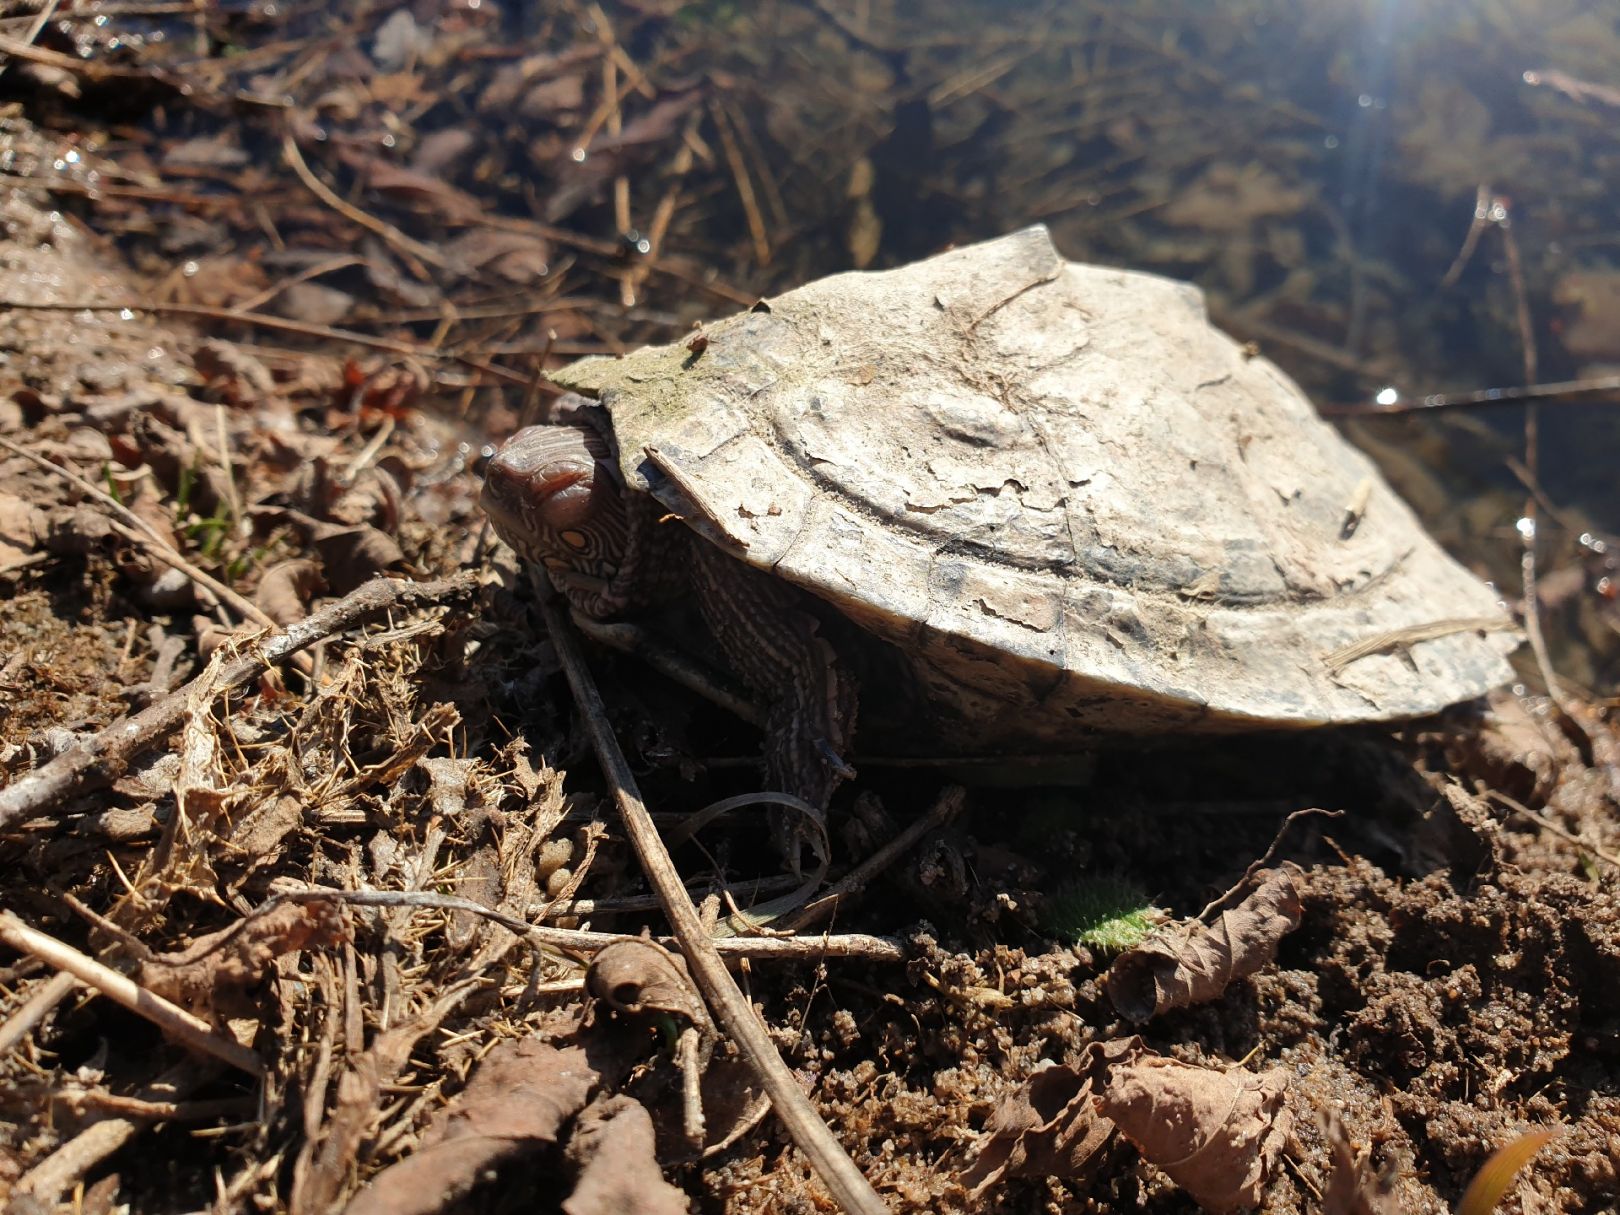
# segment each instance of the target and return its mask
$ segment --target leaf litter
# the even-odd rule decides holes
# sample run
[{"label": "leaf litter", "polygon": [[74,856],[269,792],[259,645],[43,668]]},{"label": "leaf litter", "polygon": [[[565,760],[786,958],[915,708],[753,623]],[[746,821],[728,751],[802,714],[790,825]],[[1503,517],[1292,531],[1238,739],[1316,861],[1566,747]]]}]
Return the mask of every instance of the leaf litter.
[{"label": "leaf litter", "polygon": [[[477,448],[531,407],[535,367],[631,345],[808,275],[803,208],[826,196],[847,210],[852,256],[872,256],[881,182],[800,158],[776,181],[773,150],[882,127],[883,22],[853,40],[808,7],[786,13],[812,66],[839,43],[860,63],[844,112],[817,88],[791,107],[680,76],[683,32],[647,5],[616,8],[606,25],[546,16],[537,53],[490,49],[471,9],[429,27],[418,10],[343,14],[352,38],[193,61],[189,108],[165,65],[147,71],[155,125],[126,128],[120,149],[91,138],[56,172],[62,142],[8,111],[9,173],[31,179],[2,205],[8,313],[0,435],[105,496],[8,449],[0,454],[0,797],[132,711],[178,705],[134,750],[109,749],[2,823],[11,913],[253,1053],[263,1084],[192,1061],[190,1049],[19,948],[0,957],[0,1189],[35,1206],[421,1209],[569,1193],[564,1209],[824,1209],[827,1190],[777,1126],[728,1040],[713,1041],[680,961],[640,937],[665,930],[605,799],[524,584],[472,509]],[[803,1086],[894,1210],[1437,1210],[1461,1200],[1478,1173],[1511,1210],[1603,1211],[1616,1191],[1620,1119],[1612,1089],[1620,928],[1614,897],[1616,735],[1601,702],[1573,724],[1535,697],[1501,697],[1488,718],[1275,748],[1108,760],[1085,792],[977,789],[968,813],[839,905],[834,931],[872,931],[903,950],[904,963],[801,952],[746,962],[748,992]],[[756,742],[628,663],[603,659],[604,690],[655,806],[671,820],[747,781],[727,775]],[[1114,959],[1043,936],[1035,914],[1046,891],[1118,871],[1182,917],[1146,946]],[[374,607],[292,649],[304,664],[247,662],[273,626],[293,630],[381,575],[428,581],[468,567],[485,571],[481,586]],[[744,825],[677,855],[694,889],[745,906],[779,873]],[[833,848],[853,864],[920,808],[913,781],[874,779],[870,804],[833,823]],[[87,33],[80,64],[20,59],[8,67],[75,115],[110,49]],[[1283,814],[1317,804],[1352,813],[1295,835],[1271,875],[1247,874]],[[1279,181],[1200,178],[1211,192],[1246,190],[1255,224],[1289,196]],[[633,1013],[587,1014],[588,987],[617,950],[641,961],[602,988]],[[1565,1129],[1516,1174],[1487,1163],[1495,1150],[1555,1124]],[[492,138],[432,107],[457,74]],[[129,234],[148,279],[121,277],[97,233]],[[240,123],[201,135],[191,124],[237,87]],[[423,902],[280,901],[315,887]],[[282,160],[281,93],[310,184]],[[1191,912],[1237,881],[1248,897],[1210,920]],[[631,183],[643,252],[618,218],[620,182]],[[440,895],[549,930],[548,945]],[[1142,46],[1139,71],[1172,64]]]}]

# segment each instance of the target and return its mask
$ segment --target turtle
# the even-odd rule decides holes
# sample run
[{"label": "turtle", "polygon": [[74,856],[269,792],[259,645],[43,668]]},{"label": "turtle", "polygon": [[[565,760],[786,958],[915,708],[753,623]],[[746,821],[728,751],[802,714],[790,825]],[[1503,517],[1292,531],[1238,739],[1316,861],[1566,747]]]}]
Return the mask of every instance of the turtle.
[{"label": "turtle", "polygon": [[498,533],[525,557],[543,563],[579,617],[628,619],[676,599],[694,600],[727,663],[765,703],[768,782],[824,807],[850,768],[857,704],[878,690],[940,749],[1081,751],[1107,738],[1303,728],[1420,718],[1506,683],[1517,638],[1498,593],[1442,550],[1364,456],[1334,430],[1279,367],[1211,325],[1199,289],[1158,275],[1066,261],[1039,226],[890,270],[833,274],[702,328],[684,342],[580,361],[551,375],[569,394],[549,422],[518,432],[488,463],[482,501]]}]

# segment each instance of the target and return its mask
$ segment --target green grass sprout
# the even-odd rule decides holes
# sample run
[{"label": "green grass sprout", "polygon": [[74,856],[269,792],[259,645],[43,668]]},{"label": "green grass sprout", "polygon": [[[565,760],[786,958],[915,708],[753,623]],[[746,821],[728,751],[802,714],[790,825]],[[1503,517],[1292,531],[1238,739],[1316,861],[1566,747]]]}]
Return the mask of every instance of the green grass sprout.
[{"label": "green grass sprout", "polygon": [[1122,952],[1142,943],[1164,918],[1164,913],[1154,905],[1145,890],[1127,879],[1109,875],[1100,875],[1067,883],[1048,896],[1041,918],[1044,927],[1059,938],[1110,954]]}]

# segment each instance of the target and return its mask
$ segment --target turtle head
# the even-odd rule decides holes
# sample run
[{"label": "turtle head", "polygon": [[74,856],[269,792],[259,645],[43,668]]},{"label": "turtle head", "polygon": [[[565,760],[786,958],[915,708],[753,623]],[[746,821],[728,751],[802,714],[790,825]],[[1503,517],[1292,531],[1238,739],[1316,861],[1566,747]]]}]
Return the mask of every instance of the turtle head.
[{"label": "turtle head", "polygon": [[594,616],[610,614],[604,601],[622,566],[629,546],[629,529],[624,495],[607,437],[584,410],[572,410],[554,422],[524,428],[505,442],[486,468],[481,504],[498,534],[524,558],[542,564],[575,606]]}]

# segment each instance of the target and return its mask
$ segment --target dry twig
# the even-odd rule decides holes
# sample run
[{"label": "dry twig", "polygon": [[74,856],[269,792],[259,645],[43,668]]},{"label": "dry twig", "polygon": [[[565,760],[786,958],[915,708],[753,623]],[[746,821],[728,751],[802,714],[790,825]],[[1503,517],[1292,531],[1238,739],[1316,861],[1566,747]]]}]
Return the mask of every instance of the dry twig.
[{"label": "dry twig", "polygon": [[238,641],[239,654],[216,671],[212,667],[134,716],[119,720],[0,790],[0,831],[45,813],[70,796],[117,777],[137,754],[166,737],[188,717],[190,693],[209,679],[217,696],[247,684],[273,665],[323,639],[393,607],[448,605],[472,595],[478,576],[469,572],[442,581],[417,583],[379,578],[285,629],[258,640]]},{"label": "dry twig", "polygon": [[74,948],[34,928],[9,911],[0,911],[0,940],[19,952],[29,954],[68,974],[157,1026],[166,1034],[189,1048],[212,1056],[260,1079],[265,1075],[265,1066],[256,1054],[205,1021]]},{"label": "dry twig", "polygon": [[[532,924],[471,900],[427,891],[369,891],[311,888],[280,891],[258,910],[262,914],[280,902],[312,902],[328,900],[362,906],[415,908],[467,912],[495,922],[540,948],[582,959],[629,938],[624,934],[560,928]],[[854,957],[877,962],[903,962],[907,956],[903,945],[895,939],[865,934],[829,934],[803,937],[773,937],[765,938],[717,937],[711,942],[719,954],[731,958],[777,959],[820,959],[834,957]],[[680,948],[678,938],[652,938],[665,948]]]},{"label": "dry twig", "polygon": [[878,1215],[886,1209],[880,1197],[811,1105],[728,970],[700,918],[645,806],[628,763],[614,737],[603,702],[585,663],[581,646],[554,600],[545,599],[540,604],[550,636],[583,717],[599,761],[610,784],[627,833],[651,885],[660,897],[692,976],[714,1013],[716,1020],[735,1041],[771,1099],[776,1112],[842,1208],[853,1215]]}]

